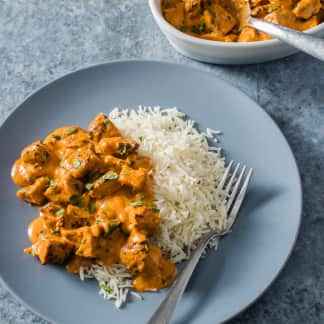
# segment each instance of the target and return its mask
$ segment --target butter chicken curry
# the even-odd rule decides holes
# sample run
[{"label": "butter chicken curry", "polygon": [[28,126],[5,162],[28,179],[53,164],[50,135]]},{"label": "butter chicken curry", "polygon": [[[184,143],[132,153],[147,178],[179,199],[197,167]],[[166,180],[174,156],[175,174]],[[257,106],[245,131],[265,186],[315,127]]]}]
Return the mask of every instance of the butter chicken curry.
[{"label": "butter chicken curry", "polygon": [[[185,33],[205,39],[211,40],[231,42],[247,42],[271,39],[270,35],[260,32],[249,26],[244,27],[240,31],[237,19],[238,15],[231,1],[237,0],[162,0],[162,13],[166,20],[175,27]],[[321,23],[324,18],[324,2],[320,0],[248,0],[251,8],[251,16],[262,19],[294,29],[301,31],[311,28]]]},{"label": "butter chicken curry", "polygon": [[19,198],[37,207],[41,215],[33,220],[28,229],[28,233],[32,246],[25,249],[25,253],[37,256],[41,264],[51,263],[66,264],[66,268],[69,273],[78,274],[80,267],[88,267],[99,261],[106,266],[117,264],[123,264],[133,277],[133,286],[137,291],[155,290],[172,285],[176,274],[176,266],[166,258],[158,247],[150,244],[149,239],[159,228],[160,220],[159,211],[154,204],[154,195],[151,176],[152,162],[148,157],[137,154],[138,143],[130,138],[122,136],[114,124],[104,114],[99,114],[90,124],[87,131],[77,126],[71,126],[57,129],[41,141],[36,141],[24,149],[12,169],[12,178],[16,185],[23,187],[16,193]]}]

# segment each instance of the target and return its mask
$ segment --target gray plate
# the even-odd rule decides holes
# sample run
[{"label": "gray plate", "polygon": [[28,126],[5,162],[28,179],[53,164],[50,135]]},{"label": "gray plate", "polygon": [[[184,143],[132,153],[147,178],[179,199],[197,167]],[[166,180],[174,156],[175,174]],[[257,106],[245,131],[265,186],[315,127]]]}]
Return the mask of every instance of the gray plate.
[{"label": "gray plate", "polygon": [[0,184],[1,217],[0,222],[0,272],[3,281],[16,296],[44,318],[63,324],[102,323],[145,323],[168,291],[144,294],[144,302],[133,300],[122,310],[116,310],[113,303],[105,301],[98,295],[98,288],[95,282],[82,282],[76,277],[68,275],[63,268],[51,265],[42,266],[33,258],[23,254],[23,248],[29,245],[26,230],[29,222],[37,215],[37,210],[17,200],[15,193],[16,189],[10,178],[11,166],[23,147],[54,129],[64,125],[77,124],[86,127],[88,122],[99,112],[109,112],[114,106],[134,108],[138,105],[160,105],[164,107],[176,106],[198,122],[202,128],[210,127],[224,132],[221,142],[226,157],[241,161],[254,168],[255,173],[246,202],[232,234],[222,241],[218,252],[210,251],[207,258],[201,261],[179,306],[174,319],[174,323],[219,323],[232,317],[256,300],[272,282],[284,265],[293,247],[297,235],[301,217],[301,184],[293,154],[279,129],[264,111],[254,102],[239,91],[208,73],[182,66],[159,62],[137,61],[125,61],[95,66],[68,75],[46,86],[31,96],[9,117],[0,130]]}]

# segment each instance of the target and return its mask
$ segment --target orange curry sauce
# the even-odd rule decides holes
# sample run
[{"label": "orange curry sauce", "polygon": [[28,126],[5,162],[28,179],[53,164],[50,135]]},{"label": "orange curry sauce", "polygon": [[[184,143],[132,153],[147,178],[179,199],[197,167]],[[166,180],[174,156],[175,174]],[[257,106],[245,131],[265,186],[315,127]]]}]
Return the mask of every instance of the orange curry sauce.
[{"label": "orange curry sauce", "polygon": [[29,226],[28,233],[32,246],[25,249],[25,253],[37,256],[41,264],[51,263],[66,264],[66,268],[69,273],[78,274],[81,266],[88,267],[93,263],[100,261],[105,265],[123,264],[133,277],[134,288],[139,291],[156,290],[169,286],[173,283],[176,273],[176,266],[164,256],[159,248],[149,243],[149,238],[159,229],[160,215],[154,204],[154,195],[151,176],[152,163],[150,158],[137,154],[138,143],[130,138],[122,136],[114,124],[104,114],[99,114],[90,124],[87,132],[76,125],[57,129],[46,137],[43,141],[36,141],[23,150],[20,157],[14,164],[12,170],[12,178],[15,184],[22,187],[16,194],[19,198],[37,207],[41,214]]},{"label": "orange curry sauce", "polygon": [[[247,42],[271,39],[270,35],[260,32],[249,26],[243,27],[243,30],[238,30],[238,13],[232,2],[237,0],[161,0],[162,14],[168,22],[178,29],[188,34],[205,39],[212,40],[230,42]],[[311,28],[323,22],[324,18],[324,3],[319,0],[244,0],[249,2],[251,9],[251,16],[301,31]]]}]

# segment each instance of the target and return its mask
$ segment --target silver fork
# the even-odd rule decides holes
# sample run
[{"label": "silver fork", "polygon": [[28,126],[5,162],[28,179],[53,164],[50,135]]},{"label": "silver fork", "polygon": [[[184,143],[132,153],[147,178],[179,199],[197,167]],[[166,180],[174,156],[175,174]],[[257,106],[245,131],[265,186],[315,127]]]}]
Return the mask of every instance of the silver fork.
[{"label": "silver fork", "polygon": [[222,237],[230,233],[246,194],[247,189],[254,169],[250,168],[246,174],[247,167],[244,165],[240,170],[240,163],[234,165],[234,161],[231,161],[226,168],[224,175],[217,188],[225,191],[226,197],[225,205],[227,214],[227,227],[221,232],[213,231],[206,234],[202,239],[198,246],[193,252],[185,267],[179,275],[169,293],[149,321],[148,324],[167,324],[169,323],[174,312],[177,304],[181,298],[194,270],[202,254],[211,238]]}]

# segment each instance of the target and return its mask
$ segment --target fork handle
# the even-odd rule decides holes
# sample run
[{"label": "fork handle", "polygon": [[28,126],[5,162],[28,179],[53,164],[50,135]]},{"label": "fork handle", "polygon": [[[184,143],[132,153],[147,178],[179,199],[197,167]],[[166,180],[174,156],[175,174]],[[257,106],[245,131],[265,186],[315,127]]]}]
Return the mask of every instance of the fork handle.
[{"label": "fork handle", "polygon": [[203,238],[196,249],[194,251],[191,257],[188,261],[186,265],[176,280],[169,293],[165,299],[153,315],[147,324],[166,324],[170,323],[171,318],[175,310],[176,306],[178,302],[181,298],[189,281],[194,270],[199,260],[211,237],[218,237],[223,236],[228,233],[217,233],[219,234],[211,233],[207,233]]}]

